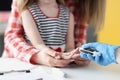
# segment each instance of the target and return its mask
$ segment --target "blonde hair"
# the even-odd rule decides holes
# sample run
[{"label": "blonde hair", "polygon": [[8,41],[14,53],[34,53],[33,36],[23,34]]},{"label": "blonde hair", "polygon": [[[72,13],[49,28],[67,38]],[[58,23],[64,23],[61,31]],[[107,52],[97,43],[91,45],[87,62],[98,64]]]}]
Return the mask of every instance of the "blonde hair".
[{"label": "blonde hair", "polygon": [[[34,3],[38,3],[40,1],[38,0],[15,0],[17,1],[17,5],[19,12],[22,12],[25,8],[30,6]],[[64,0],[57,0],[55,1],[59,4],[64,4]]]},{"label": "blonde hair", "polygon": [[79,20],[84,20],[85,18],[85,22],[86,20],[88,24],[93,24],[91,25],[95,26],[95,33],[96,33],[101,29],[102,29],[104,23],[105,13],[106,0],[76,0],[76,7],[78,10],[77,15],[79,18]]}]

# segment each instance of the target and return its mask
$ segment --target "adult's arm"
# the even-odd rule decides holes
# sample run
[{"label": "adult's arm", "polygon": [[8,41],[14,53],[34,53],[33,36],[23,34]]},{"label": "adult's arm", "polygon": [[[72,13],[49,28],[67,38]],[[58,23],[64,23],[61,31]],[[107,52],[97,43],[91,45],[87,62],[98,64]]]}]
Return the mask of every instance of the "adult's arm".
[{"label": "adult's arm", "polygon": [[108,44],[97,42],[93,42],[95,43],[89,43],[82,45],[82,48],[91,48],[98,51],[99,53],[99,55],[92,56],[91,54],[86,54],[85,52],[81,52],[80,55],[82,58],[88,59],[96,62],[96,63],[104,66],[108,65],[112,63],[120,63],[119,61],[120,59],[119,60],[120,52],[120,47],[118,46]]},{"label": "adult's arm", "polygon": [[35,54],[38,53],[38,50],[36,49],[31,45],[26,42],[24,38],[23,33],[24,32],[23,27],[20,22],[19,18],[19,14],[18,10],[16,6],[16,0],[13,0],[11,12],[8,23],[5,33],[4,38],[4,48],[3,57],[16,58],[23,61],[28,62],[30,62],[31,57]]}]

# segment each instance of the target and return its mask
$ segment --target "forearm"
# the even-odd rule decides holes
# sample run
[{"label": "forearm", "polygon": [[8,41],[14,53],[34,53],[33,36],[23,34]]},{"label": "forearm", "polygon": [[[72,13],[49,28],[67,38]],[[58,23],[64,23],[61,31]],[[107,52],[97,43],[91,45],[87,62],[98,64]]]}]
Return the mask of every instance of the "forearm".
[{"label": "forearm", "polygon": [[74,45],[73,47],[68,47],[70,48],[66,49],[66,52],[70,52],[74,50],[75,49]]},{"label": "forearm", "polygon": [[26,42],[24,38],[23,31],[24,31],[19,19],[19,13],[16,6],[16,0],[13,0],[11,12],[9,19],[7,28],[6,29],[4,37],[4,52],[3,57],[10,57],[19,59],[26,62],[30,62],[31,57],[35,54],[38,53],[38,50],[34,47]]},{"label": "forearm", "polygon": [[32,46],[27,43],[22,36],[18,35],[15,35],[15,33],[13,34],[14,33],[10,33],[6,35],[5,36],[5,40],[4,38],[5,46],[4,52],[5,52],[3,55],[3,57],[13,57],[26,62],[30,63],[30,60],[32,56],[38,52],[39,51]]},{"label": "forearm", "polygon": [[43,44],[39,44],[41,45],[37,45],[36,47],[40,52],[41,53],[47,54],[53,57],[60,58],[60,54],[59,56],[60,52],[55,51],[55,50],[50,48],[47,46]]},{"label": "forearm", "polygon": [[120,49],[119,47],[116,51],[116,60],[119,64],[120,62]]}]

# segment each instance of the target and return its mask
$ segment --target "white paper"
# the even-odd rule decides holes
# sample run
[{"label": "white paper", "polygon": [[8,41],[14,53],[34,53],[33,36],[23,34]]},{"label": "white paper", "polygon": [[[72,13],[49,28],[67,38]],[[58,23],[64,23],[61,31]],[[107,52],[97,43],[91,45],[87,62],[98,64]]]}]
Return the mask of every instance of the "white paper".
[{"label": "white paper", "polygon": [[26,70],[30,69],[31,72],[30,73],[22,72],[15,72],[7,73],[3,75],[0,75],[0,80],[40,80],[38,79],[43,78],[43,80],[65,80],[64,75],[64,71],[63,73],[60,69],[56,68],[55,68],[44,66],[33,65],[22,62],[18,60],[12,59],[0,59],[0,72],[15,70]]}]

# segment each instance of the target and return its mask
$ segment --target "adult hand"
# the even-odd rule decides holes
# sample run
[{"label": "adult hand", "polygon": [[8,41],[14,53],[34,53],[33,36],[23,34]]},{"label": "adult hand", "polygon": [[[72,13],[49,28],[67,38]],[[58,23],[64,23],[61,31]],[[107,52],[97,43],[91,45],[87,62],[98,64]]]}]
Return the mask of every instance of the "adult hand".
[{"label": "adult hand", "polygon": [[85,44],[81,47],[84,48],[91,48],[95,50],[96,50],[102,54],[100,56],[96,55],[97,56],[92,56],[91,54],[87,54],[82,52],[80,52],[80,56],[83,58],[88,59],[94,61],[98,64],[105,66],[110,64],[113,63],[117,63],[116,60],[115,56],[115,52],[118,47],[119,46],[115,46],[107,44],[96,42],[95,43],[91,43]]},{"label": "adult hand", "polygon": [[31,60],[38,64],[49,66],[56,67],[62,67],[69,66],[67,65],[73,61],[74,60],[70,59],[57,59],[53,57],[48,54],[44,53],[40,53],[39,51],[39,53],[34,55]]}]

